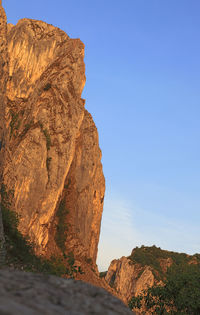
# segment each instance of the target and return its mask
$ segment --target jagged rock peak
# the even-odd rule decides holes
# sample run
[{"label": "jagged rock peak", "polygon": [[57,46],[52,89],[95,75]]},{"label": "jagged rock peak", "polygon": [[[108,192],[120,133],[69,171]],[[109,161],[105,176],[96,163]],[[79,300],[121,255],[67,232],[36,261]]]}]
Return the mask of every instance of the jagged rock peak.
[{"label": "jagged rock peak", "polygon": [[183,253],[179,253],[165,250],[155,246],[141,246],[141,248],[136,247],[132,251],[131,255],[127,257],[121,257],[120,259],[116,259],[112,261],[108,269],[105,279],[110,286],[117,291],[122,298],[125,303],[128,303],[133,296],[137,296],[139,295],[148,288],[154,285],[161,284],[165,278],[166,273],[169,267],[171,267],[174,263],[175,265],[186,264],[200,264],[200,255],[198,254],[191,256]]},{"label": "jagged rock peak", "polygon": [[[1,54],[2,62],[7,64],[7,68],[2,69],[1,83],[6,89],[1,89],[2,93],[1,98],[6,101],[1,103],[3,107],[1,123],[1,143],[4,143],[5,151],[5,156],[3,168],[3,184],[7,194],[9,193],[11,207],[19,216],[19,230],[23,235],[27,235],[34,244],[36,253],[48,256],[73,252],[77,258],[90,261],[94,266],[96,261],[105,188],[105,182],[101,162],[101,153],[98,142],[98,132],[91,116],[84,108],[85,100],[80,97],[85,83],[84,44],[78,39],[70,39],[68,35],[58,28],[41,21],[22,19],[15,25],[6,26],[6,22],[1,25],[1,36],[4,40],[5,53]],[[4,15],[2,9],[0,18]]]}]

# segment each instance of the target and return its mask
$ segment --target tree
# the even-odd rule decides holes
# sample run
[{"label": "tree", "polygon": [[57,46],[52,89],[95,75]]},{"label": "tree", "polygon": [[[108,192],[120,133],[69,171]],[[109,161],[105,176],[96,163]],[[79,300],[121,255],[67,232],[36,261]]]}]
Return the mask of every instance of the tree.
[{"label": "tree", "polygon": [[166,279],[163,285],[154,286],[145,291],[140,296],[134,297],[130,300],[129,305],[130,309],[137,308],[141,308],[144,304],[145,309],[152,312],[152,314],[158,314],[162,315],[169,314],[196,315],[200,314],[200,264],[184,264],[182,265],[172,265],[168,270],[166,275]]}]

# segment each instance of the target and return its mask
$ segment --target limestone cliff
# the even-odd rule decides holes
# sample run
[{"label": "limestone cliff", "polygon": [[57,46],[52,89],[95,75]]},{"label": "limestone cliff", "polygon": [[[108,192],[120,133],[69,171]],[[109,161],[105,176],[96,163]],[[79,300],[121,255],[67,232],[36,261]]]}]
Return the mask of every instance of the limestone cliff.
[{"label": "limestone cliff", "polygon": [[[179,253],[163,250],[155,246],[149,247],[142,246],[141,248],[135,248],[129,257],[123,257],[119,259],[113,260],[110,265],[107,273],[105,277],[106,282],[121,296],[122,300],[127,304],[133,296],[137,296],[141,294],[143,290],[158,284],[162,284],[165,278],[165,274],[168,268],[173,264],[179,265],[184,264],[195,264],[200,263],[200,257],[198,254],[191,256],[183,253]],[[141,309],[141,314],[145,310]],[[140,310],[136,313],[140,314]],[[148,312],[144,313],[148,315]]]},{"label": "limestone cliff", "polygon": [[98,133],[91,116],[84,108],[85,100],[80,97],[85,84],[84,45],[79,39],[72,39],[60,29],[41,21],[22,19],[15,25],[6,25],[6,17],[1,6],[0,12],[1,26],[0,83],[0,95],[1,101],[0,116],[0,134],[1,156],[5,156],[2,166],[3,177],[2,183],[7,192],[12,192],[12,197],[10,201],[12,208],[19,216],[19,230],[23,235],[27,235],[34,244],[36,253],[48,256],[73,252],[78,260],[84,259],[95,266],[99,237],[105,187],[105,182],[101,162],[101,153],[98,142]]},{"label": "limestone cliff", "polygon": [[148,289],[148,286],[153,286],[155,279],[151,267],[147,266],[143,267],[139,264],[135,264],[131,262],[129,258],[123,257],[117,260],[113,260],[110,265],[107,273],[105,279],[110,285],[112,287],[122,296],[123,300],[127,303],[133,297],[131,296],[136,296],[142,293],[142,290]]},{"label": "limestone cliff", "polygon": [[[5,119],[6,97],[6,85],[8,74],[8,66],[7,43],[7,37],[6,16],[4,10],[1,5],[1,0],[0,3],[0,44],[1,42],[0,49],[0,184],[1,182],[3,166],[4,162],[5,148],[4,144],[1,139],[6,138],[5,125]],[[0,266],[5,260],[5,241],[3,227],[2,222],[1,203],[0,206]]]}]

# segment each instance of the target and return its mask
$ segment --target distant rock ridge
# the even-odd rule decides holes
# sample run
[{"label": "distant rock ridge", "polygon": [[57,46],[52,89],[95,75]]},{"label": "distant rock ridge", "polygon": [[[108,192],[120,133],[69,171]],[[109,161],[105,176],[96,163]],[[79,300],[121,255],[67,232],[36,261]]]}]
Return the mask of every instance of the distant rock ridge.
[{"label": "distant rock ridge", "polygon": [[10,206],[19,216],[19,230],[24,236],[28,236],[35,247],[36,254],[48,257],[66,255],[71,251],[77,260],[84,261],[96,270],[96,262],[105,189],[105,181],[101,161],[101,152],[98,141],[98,133],[92,117],[84,107],[86,101],[80,97],[85,84],[84,44],[78,39],[70,39],[66,33],[58,28],[41,21],[22,19],[15,25],[7,25],[5,12],[0,5],[0,38],[1,42],[0,53],[0,148],[1,183],[6,193],[10,193]]},{"label": "distant rock ridge", "polygon": [[[132,297],[136,297],[141,294],[150,287],[154,285],[162,284],[166,273],[168,268],[174,264],[176,265],[191,264],[200,264],[200,254],[192,255],[191,256],[183,253],[178,253],[170,251],[164,250],[155,246],[147,247],[149,246],[143,246],[140,248],[134,248],[130,256],[126,257],[121,257],[120,259],[116,259],[112,261],[109,267],[105,277],[106,282],[112,287],[127,305]],[[135,312],[138,314],[143,314],[144,310]],[[147,311],[145,314],[149,314]]]}]

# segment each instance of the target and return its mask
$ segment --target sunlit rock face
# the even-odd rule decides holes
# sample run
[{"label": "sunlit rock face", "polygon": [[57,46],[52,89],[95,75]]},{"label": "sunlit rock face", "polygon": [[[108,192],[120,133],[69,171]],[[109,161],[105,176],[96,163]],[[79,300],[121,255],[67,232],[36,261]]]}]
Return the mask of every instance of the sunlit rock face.
[{"label": "sunlit rock face", "polygon": [[[117,293],[120,298],[127,304],[132,298],[143,294],[143,292],[155,285],[163,285],[169,268],[173,266],[179,266],[180,270],[188,264],[199,264],[200,261],[198,253],[191,256],[187,254],[164,250],[154,245],[149,247],[144,245],[140,248],[136,247],[132,251],[130,256],[126,257],[121,257],[120,259],[116,259],[112,261],[105,276],[105,280]],[[145,314],[149,315],[152,314],[152,310],[147,310],[145,305],[142,301],[142,307],[139,309],[135,309],[135,314]]]},{"label": "sunlit rock face", "polygon": [[[101,157],[101,152],[98,145],[98,133],[92,118],[90,114],[85,110],[84,118],[80,130],[80,134],[76,141],[75,154],[69,171],[66,178],[65,183],[67,188],[65,193],[66,199],[66,206],[69,212],[68,220],[72,234],[67,235],[67,239],[66,244],[69,251],[73,250],[76,255],[90,258],[94,261],[96,261],[97,251],[100,229],[101,218],[103,206],[105,186],[105,180],[102,172]],[[79,244],[79,246],[74,246],[74,244]]]},{"label": "sunlit rock face", "polygon": [[[0,2],[0,184],[1,186],[2,173],[4,161],[5,152],[6,130],[5,112],[6,104],[6,86],[8,75],[8,65],[7,42],[7,27],[6,16],[4,10],[1,5],[1,0]],[[5,241],[3,227],[2,222],[1,203],[0,205],[0,266],[4,263],[5,259]],[[4,138],[4,144],[2,140],[2,139]]]},{"label": "sunlit rock face", "polygon": [[88,257],[95,263],[96,259],[105,187],[104,177],[101,162],[101,153],[98,142],[98,133],[91,116],[84,108],[85,101],[80,97],[85,83],[84,44],[78,39],[72,39],[58,28],[40,21],[26,19],[22,19],[14,26],[10,24],[2,29],[2,35],[5,39],[6,54],[0,56],[8,62],[8,71],[0,70],[6,78],[7,86],[3,96],[7,101],[2,111],[7,138],[1,133],[1,138],[6,144],[6,161],[3,168],[3,182],[7,189],[13,191],[12,207],[20,216],[19,229],[24,235],[28,235],[35,244],[37,254],[51,253],[58,250],[55,238],[57,219],[56,215],[61,199],[65,200],[68,213],[64,219],[68,225],[65,245],[66,249]]},{"label": "sunlit rock face", "polygon": [[151,267],[147,266],[143,267],[139,264],[135,264],[130,261],[127,257],[121,257],[120,259],[114,260],[110,264],[105,280],[120,294],[122,298],[126,303],[134,296],[141,294],[143,290],[145,290],[149,287],[153,286],[155,279]]},{"label": "sunlit rock face", "polygon": [[7,21],[6,17],[5,12],[0,3],[0,175],[2,172],[2,167],[3,159],[5,151],[5,143],[2,142],[2,139],[6,137],[6,129],[5,112],[7,100],[6,97],[6,86],[8,78],[8,63],[7,42]]}]

